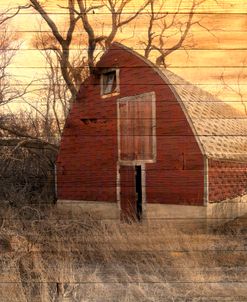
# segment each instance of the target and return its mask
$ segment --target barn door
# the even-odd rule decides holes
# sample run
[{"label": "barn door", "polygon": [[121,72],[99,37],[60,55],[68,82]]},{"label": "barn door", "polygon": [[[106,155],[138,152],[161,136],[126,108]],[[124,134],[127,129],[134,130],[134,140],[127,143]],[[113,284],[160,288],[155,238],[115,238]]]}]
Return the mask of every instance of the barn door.
[{"label": "barn door", "polygon": [[120,196],[121,216],[122,220],[133,221],[141,219],[142,211],[142,189],[141,166],[121,166],[119,171],[120,175]]},{"label": "barn door", "polygon": [[121,215],[121,219],[125,221],[128,220],[126,221],[136,220],[136,199],[135,178],[135,167],[133,166],[120,166],[119,172],[120,174],[120,199]]}]

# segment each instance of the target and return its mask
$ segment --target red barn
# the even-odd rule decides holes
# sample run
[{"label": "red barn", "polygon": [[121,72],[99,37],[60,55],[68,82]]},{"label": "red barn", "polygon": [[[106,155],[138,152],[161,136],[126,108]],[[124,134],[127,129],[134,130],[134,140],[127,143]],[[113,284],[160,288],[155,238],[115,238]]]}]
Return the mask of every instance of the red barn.
[{"label": "red barn", "polygon": [[244,114],[171,72],[157,67],[136,52],[115,42],[102,57],[93,74],[82,84],[76,100],[66,121],[57,162],[57,190],[58,204],[69,205],[75,203],[80,207],[100,212],[104,217],[115,218],[124,215],[138,217],[194,217],[231,218],[243,214],[246,209],[247,169],[247,124]]}]

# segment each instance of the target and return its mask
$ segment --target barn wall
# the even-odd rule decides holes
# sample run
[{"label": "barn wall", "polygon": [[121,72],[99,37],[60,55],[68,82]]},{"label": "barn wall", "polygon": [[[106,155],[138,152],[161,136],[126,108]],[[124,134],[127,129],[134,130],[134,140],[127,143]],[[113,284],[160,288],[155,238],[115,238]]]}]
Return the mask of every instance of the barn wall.
[{"label": "barn wall", "polygon": [[[62,199],[106,201],[116,202],[117,139],[117,99],[121,98],[154,91],[156,95],[157,135],[157,162],[153,164],[146,164],[146,190],[148,203],[188,204],[201,205],[203,201],[203,158],[195,138],[185,116],[170,89],[153,69],[146,65],[143,60],[121,48],[117,48],[114,44],[114,49],[110,50],[102,59],[98,66],[99,68],[110,67],[120,67],[120,95],[102,99],[100,95],[100,77],[96,75],[87,80],[82,87],[77,101],[70,114],[64,131],[58,163],[58,198]],[[82,123],[81,119],[89,119]]]},{"label": "barn wall", "polygon": [[247,188],[247,163],[232,162],[228,161],[221,160],[217,160],[209,159],[209,202],[219,202],[228,199],[230,199],[246,194]]},{"label": "barn wall", "polygon": [[94,201],[102,201],[115,202],[116,198],[116,172],[117,150],[116,110],[115,99],[101,100],[100,93],[99,79],[91,77],[84,84],[81,88],[77,102],[73,106],[66,123],[57,162],[58,194],[59,199],[87,200]]}]

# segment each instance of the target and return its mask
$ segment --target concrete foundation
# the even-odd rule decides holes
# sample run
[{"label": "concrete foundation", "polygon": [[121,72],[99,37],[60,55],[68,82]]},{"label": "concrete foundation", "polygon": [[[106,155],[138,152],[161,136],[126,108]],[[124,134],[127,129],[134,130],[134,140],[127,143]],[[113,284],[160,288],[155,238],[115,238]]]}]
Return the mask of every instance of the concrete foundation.
[{"label": "concrete foundation", "polygon": [[62,200],[58,200],[57,203],[57,207],[59,210],[68,211],[74,216],[80,215],[86,212],[96,216],[100,218],[101,219],[110,219],[108,220],[116,219],[120,219],[120,211],[118,207],[117,203],[102,202],[92,201]]},{"label": "concrete foundation", "polygon": [[244,215],[247,213],[247,195],[242,195],[244,196],[239,196],[232,199],[230,199],[215,203],[211,203],[209,202],[207,206],[207,213],[208,225],[209,223],[212,225],[216,226],[228,221]]},{"label": "concrete foundation", "polygon": [[[154,204],[146,203],[143,208],[143,220],[148,222],[155,221],[164,221],[177,224],[185,228],[190,225],[198,226],[210,226],[214,227],[218,225],[223,224],[228,221],[241,216],[247,213],[247,195],[243,195],[232,199],[226,200],[216,203],[209,203],[205,206],[176,205],[164,204]],[[97,216],[101,219],[116,220],[120,219],[120,209],[117,203],[89,201],[59,200],[57,202],[57,207],[62,210],[69,211],[74,215],[80,215],[84,212],[87,212]]]}]

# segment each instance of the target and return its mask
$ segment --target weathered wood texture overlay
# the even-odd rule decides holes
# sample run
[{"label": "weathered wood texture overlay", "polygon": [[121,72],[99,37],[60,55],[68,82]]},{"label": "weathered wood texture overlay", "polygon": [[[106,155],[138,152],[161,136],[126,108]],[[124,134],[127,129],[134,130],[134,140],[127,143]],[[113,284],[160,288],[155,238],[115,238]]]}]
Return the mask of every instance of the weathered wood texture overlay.
[{"label": "weathered wood texture overlay", "polygon": [[[169,235],[169,227],[161,232],[154,242],[140,232],[134,239],[135,245],[139,240],[143,243],[131,250],[130,237],[126,237],[123,244],[114,246],[119,239],[109,243],[109,239],[102,240],[102,231],[98,237],[93,237],[90,229],[89,241],[81,230],[74,232],[76,223],[74,218],[70,221],[67,215],[53,220],[49,212],[46,226],[42,219],[19,227],[16,216],[12,217],[18,225],[17,242],[12,244],[12,252],[1,253],[0,300],[13,302],[13,295],[16,295],[16,301],[28,301],[27,290],[41,296],[35,301],[45,301],[44,289],[50,289],[54,299],[59,284],[63,283],[71,295],[66,300],[72,299],[73,291],[82,292],[81,300],[88,299],[92,301],[120,301],[124,298],[137,301],[138,293],[142,293],[140,302],[152,297],[156,301],[167,301],[170,294],[172,300],[228,301],[246,301],[246,260],[246,217],[241,220],[245,223],[242,232],[238,227],[233,236],[188,235],[181,245],[181,237]],[[99,79],[90,78],[81,89],[79,100],[73,107],[65,129],[58,166],[59,196],[63,198],[106,200],[115,203],[116,197],[117,126],[116,111],[116,98],[101,100],[100,95]],[[134,93],[142,93],[146,86],[157,93],[157,137],[163,138],[158,143],[158,151],[162,149],[157,164],[147,165],[147,198],[156,202],[166,202],[202,204],[203,196],[203,158],[185,118],[170,91],[151,70],[139,66],[140,62],[133,61],[125,54],[118,57],[122,67],[124,96],[131,95],[134,87]],[[217,92],[222,85],[220,78],[223,71],[230,83],[236,84],[236,79],[247,51],[246,44],[246,1],[221,0],[208,5],[208,13],[201,14],[201,18],[214,29],[210,32],[217,36],[219,40],[208,34],[195,32],[196,44],[187,50],[189,61],[183,49],[176,51],[170,66],[175,72],[182,69],[198,86]],[[209,160],[209,200],[216,201],[237,195],[247,187],[247,164],[234,162]],[[34,71],[38,73],[44,70],[43,61],[36,59],[42,55],[29,43],[24,43],[17,63],[9,70],[22,78],[32,78]],[[31,28],[32,18],[37,18],[37,14],[32,12],[20,14],[17,32],[26,39],[41,31]],[[20,243],[24,235],[22,229],[26,230],[29,239],[32,232],[36,232],[37,223],[47,235],[35,237],[35,241]],[[23,268],[31,263],[31,270],[21,272],[12,265],[15,257],[24,263]],[[85,254],[84,247],[92,248],[91,241],[95,241],[96,245],[90,255],[91,265],[82,261]],[[50,8],[53,19],[60,18],[64,21],[67,13],[59,15],[57,5]],[[241,100],[235,94],[230,98],[232,105],[241,104]],[[114,247],[115,263],[109,255],[109,245]],[[133,186],[132,179],[126,179],[126,189]],[[137,28],[137,34],[145,35],[146,29]],[[77,267],[76,271],[71,271],[73,256]],[[182,223],[185,228],[192,220],[186,218]],[[62,232],[61,241],[55,245],[59,232]],[[245,92],[246,85],[243,80],[239,87]],[[102,14],[95,17],[104,20],[107,16]],[[2,7],[7,7],[9,1],[2,1]],[[42,261],[33,255],[42,253]],[[133,39],[134,49],[139,50],[135,39]],[[71,232],[68,237],[63,236],[67,229]],[[32,86],[37,89],[41,84],[36,82]],[[81,225],[83,216],[80,216],[77,223]],[[238,9],[234,8],[233,2],[238,4]],[[74,46],[71,53],[79,50]],[[134,272],[130,276],[125,273],[129,271]],[[6,229],[7,218],[2,232]],[[173,12],[176,7],[168,7]],[[246,67],[241,74],[246,75]],[[44,27],[41,32],[48,33]],[[25,85],[21,83],[14,84],[18,86]],[[153,251],[151,255],[144,251]],[[41,271],[48,275],[39,275]],[[240,31],[240,24],[245,24]],[[169,236],[174,240],[172,245]],[[79,30],[78,35],[84,34]],[[18,104],[25,102],[20,100]]]}]

